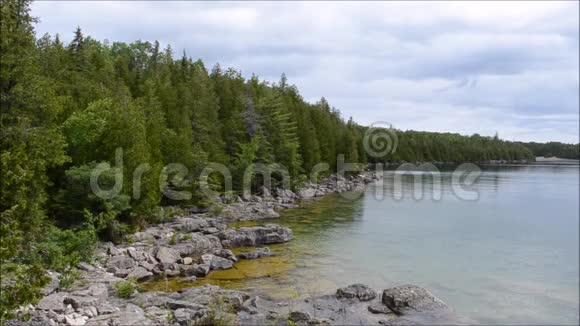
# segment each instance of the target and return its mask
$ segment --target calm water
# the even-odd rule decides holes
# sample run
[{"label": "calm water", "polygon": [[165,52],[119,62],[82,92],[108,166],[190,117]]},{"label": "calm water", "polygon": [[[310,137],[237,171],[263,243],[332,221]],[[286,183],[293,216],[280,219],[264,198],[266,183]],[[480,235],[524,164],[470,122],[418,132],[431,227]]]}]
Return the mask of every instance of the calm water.
[{"label": "calm water", "polygon": [[374,198],[378,185],[371,185],[362,197],[354,201],[333,195],[312,203],[305,204],[303,208],[284,212],[284,217],[273,221],[294,229],[295,241],[273,247],[279,256],[255,261],[242,261],[236,265],[236,270],[212,273],[208,282],[282,298],[328,293],[341,286],[356,282],[366,283],[378,289],[408,283],[416,284],[428,288],[460,313],[484,324],[579,324],[579,167],[516,166],[485,169],[474,188],[480,194],[477,202],[458,199],[452,192],[450,172],[442,175],[442,200],[432,201],[429,189],[422,200],[413,199],[412,176],[403,178],[403,199],[397,199],[393,189],[394,172],[386,172],[383,201]]}]

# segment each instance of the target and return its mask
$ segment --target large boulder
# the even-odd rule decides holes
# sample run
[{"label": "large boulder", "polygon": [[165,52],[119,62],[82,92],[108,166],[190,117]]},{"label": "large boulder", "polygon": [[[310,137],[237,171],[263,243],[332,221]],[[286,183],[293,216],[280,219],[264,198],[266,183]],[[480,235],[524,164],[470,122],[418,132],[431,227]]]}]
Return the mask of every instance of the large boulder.
[{"label": "large boulder", "polygon": [[64,313],[66,306],[65,301],[68,297],[68,294],[63,292],[59,292],[57,293],[51,294],[45,297],[38,303],[37,308],[41,310],[51,310],[57,313]]},{"label": "large boulder", "polygon": [[267,257],[272,255],[272,254],[271,250],[267,247],[262,247],[264,248],[256,248],[254,251],[250,252],[245,252],[238,254],[238,257],[242,259],[256,259],[262,257]]},{"label": "large boulder", "polygon": [[137,281],[145,281],[152,277],[153,273],[144,268],[145,267],[137,266],[132,272],[128,274],[127,278],[136,280]]},{"label": "large boulder", "polygon": [[187,217],[189,218],[179,218],[172,227],[176,230],[178,231],[185,232],[194,232],[199,231],[205,228],[209,227],[209,223],[205,219],[199,218],[191,218]]},{"label": "large boulder", "polygon": [[210,264],[196,264],[192,265],[184,266],[183,273],[185,276],[189,276],[204,277],[208,275],[210,271]]},{"label": "large boulder", "polygon": [[363,284],[353,284],[343,288],[339,288],[336,293],[337,298],[356,299],[363,301],[369,301],[375,299],[377,295],[375,291],[368,286]]},{"label": "large boulder", "polygon": [[293,237],[292,231],[289,228],[280,226],[275,224],[267,224],[263,226],[243,227],[236,230],[232,229],[226,230],[223,234],[224,240],[221,242],[227,247],[236,247],[255,246],[265,244],[280,243],[290,241]]},{"label": "large boulder", "polygon": [[75,291],[70,294],[65,300],[65,303],[70,304],[76,309],[95,306],[98,306],[105,303],[108,298],[108,289],[106,285],[101,283],[90,285],[87,289]]},{"label": "large boulder", "polygon": [[306,324],[312,319],[309,313],[308,312],[300,311],[291,311],[288,316],[288,320],[293,321],[291,322],[302,324],[302,323],[306,323]]},{"label": "large boulder", "polygon": [[304,188],[298,191],[298,196],[302,199],[308,199],[313,198],[316,194],[316,189],[310,188]]},{"label": "large boulder", "polygon": [[232,261],[215,255],[210,254],[206,254],[201,256],[201,263],[207,265],[209,265],[211,270],[218,270],[229,269],[233,267],[233,263]]},{"label": "large boulder", "polygon": [[177,262],[181,257],[180,252],[172,248],[166,247],[158,247],[153,251],[155,252],[155,256],[160,263],[163,264],[173,264]]},{"label": "large boulder", "polygon": [[129,257],[120,255],[118,256],[114,256],[109,259],[107,265],[110,270],[120,270],[131,269],[137,264],[135,260]]},{"label": "large boulder", "polygon": [[132,239],[136,242],[150,242],[155,241],[156,237],[156,235],[153,229],[149,229],[142,232],[137,232],[131,235]]},{"label": "large boulder", "polygon": [[280,198],[288,200],[293,200],[297,198],[297,195],[289,189],[277,188],[276,191],[278,198]]},{"label": "large boulder", "polygon": [[139,262],[147,262],[152,264],[156,264],[157,260],[148,252],[143,250],[140,250],[130,247],[128,248],[127,249],[127,254],[136,261]]},{"label": "large boulder", "polygon": [[179,253],[182,257],[193,256],[199,256],[206,253],[210,253],[223,248],[220,241],[217,237],[210,235],[203,235],[199,233],[191,233],[191,239],[186,242],[183,242],[173,246]]},{"label": "large boulder", "polygon": [[384,304],[396,313],[404,313],[406,310],[411,309],[417,311],[443,310],[448,308],[445,303],[431,294],[430,292],[423,288],[413,285],[405,285],[387,289],[383,291],[382,302]]}]

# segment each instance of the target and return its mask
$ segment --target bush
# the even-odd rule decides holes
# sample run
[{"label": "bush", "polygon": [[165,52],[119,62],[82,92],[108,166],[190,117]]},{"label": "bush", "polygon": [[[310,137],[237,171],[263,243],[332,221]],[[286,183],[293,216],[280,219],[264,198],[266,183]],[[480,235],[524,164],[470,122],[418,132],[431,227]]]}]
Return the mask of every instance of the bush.
[{"label": "bush", "polygon": [[135,292],[137,288],[137,287],[136,283],[132,280],[129,280],[125,281],[120,281],[116,283],[115,283],[114,287],[117,293],[117,296],[121,298],[130,298]]},{"label": "bush", "polygon": [[228,298],[223,296],[215,297],[210,302],[208,306],[210,308],[209,315],[202,320],[198,320],[192,324],[197,325],[227,326],[235,324],[235,320],[234,309]]},{"label": "bush", "polygon": [[219,216],[223,211],[223,206],[222,206],[218,204],[215,204],[210,208],[209,213],[212,216]]},{"label": "bush", "polygon": [[[130,209],[130,197],[123,194],[118,195],[111,199],[105,200],[100,198],[94,194],[90,186],[91,173],[95,168],[97,164],[95,161],[90,164],[72,167],[65,172],[64,181],[61,189],[55,194],[51,208],[52,211],[61,224],[69,226],[80,224],[86,214],[85,210],[97,213],[107,213],[111,212],[114,218],[120,213]],[[112,169],[103,173],[99,179],[99,183],[104,189],[108,189],[113,186],[115,181],[114,170]]]},{"label": "bush", "polygon": [[91,261],[97,240],[96,231],[91,223],[87,223],[81,228],[63,230],[51,225],[44,225],[44,233],[38,236],[38,242],[34,243],[35,250],[23,252],[19,258],[20,262],[8,262],[0,264],[0,273],[2,277],[2,287],[0,293],[0,319],[7,319],[13,317],[12,310],[25,303],[34,303],[44,296],[39,292],[48,281],[45,270],[53,270],[62,274],[59,278],[63,289],[71,286],[76,280],[79,274],[76,268],[77,264],[82,261]]},{"label": "bush", "polygon": [[93,256],[94,248],[98,240],[95,230],[92,226],[86,226],[82,228],[63,230],[53,226],[48,227],[44,241],[38,244],[38,250],[43,260],[43,264],[46,268],[60,272],[65,272],[71,268],[76,266],[79,262],[92,260]]},{"label": "bush", "polygon": [[158,223],[163,223],[171,221],[177,215],[184,215],[185,211],[179,207],[171,206],[167,206],[165,207],[156,207],[153,212],[153,213],[149,215],[148,222],[157,224]]}]

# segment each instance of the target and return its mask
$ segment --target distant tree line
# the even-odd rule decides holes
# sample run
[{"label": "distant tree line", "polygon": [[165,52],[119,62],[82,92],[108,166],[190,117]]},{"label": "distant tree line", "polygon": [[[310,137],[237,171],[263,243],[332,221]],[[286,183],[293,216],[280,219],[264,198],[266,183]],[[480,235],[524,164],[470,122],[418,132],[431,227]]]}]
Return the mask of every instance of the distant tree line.
[{"label": "distant tree line", "polygon": [[580,159],[580,144],[569,144],[558,142],[539,143],[533,142],[526,143],[520,143],[530,149],[536,157],[554,157],[570,159]]},{"label": "distant tree line", "polygon": [[[39,289],[47,280],[43,271],[48,268],[62,272],[65,281],[73,274],[76,263],[88,258],[98,237],[118,241],[123,235],[147,224],[165,221],[170,213],[162,207],[175,204],[204,205],[211,199],[202,195],[196,178],[209,162],[221,163],[232,171],[234,191],[240,191],[243,173],[254,163],[276,163],[287,168],[294,187],[299,187],[313,167],[320,162],[329,163],[328,174],[337,169],[337,155],[342,154],[346,162],[367,163],[394,161],[468,161],[533,159],[532,152],[519,143],[504,141],[496,137],[464,136],[457,134],[408,131],[397,131],[396,150],[382,155],[370,155],[363,144],[368,128],[346,119],[322,97],[317,103],[306,103],[294,85],[290,85],[284,75],[275,83],[264,82],[255,75],[246,80],[238,70],[216,65],[209,71],[201,60],[193,60],[185,54],[178,59],[170,46],[161,49],[159,42],[101,42],[84,35],[79,27],[75,32],[73,41],[65,45],[58,36],[35,37],[29,0],[5,0],[0,2],[1,26],[0,112],[1,184],[0,199],[0,267],[2,275],[2,289],[0,297],[0,317],[5,318],[17,305],[39,299]],[[91,192],[89,186],[92,171],[101,163],[115,164],[116,148],[123,148],[123,185],[121,193],[113,198],[102,199]],[[191,199],[177,203],[163,196],[157,181],[166,164],[181,162],[189,171],[180,183],[171,183],[170,188],[192,190]],[[140,196],[133,196],[132,174],[145,163]],[[112,170],[100,176],[100,185],[105,189],[115,182],[115,176]],[[211,174],[208,183],[216,190],[221,190],[224,180],[219,174]],[[252,181],[255,189],[261,184],[258,177]]]},{"label": "distant tree line", "polygon": [[416,131],[403,131],[395,130],[398,141],[396,150],[384,156],[367,158],[369,162],[399,162],[403,161],[408,162],[451,162],[455,163],[464,162],[485,162],[503,160],[508,161],[533,160],[533,155],[529,149],[518,143],[502,140],[497,135],[493,137],[482,136],[478,134],[474,134],[471,136],[465,136],[455,133],[443,133]]}]

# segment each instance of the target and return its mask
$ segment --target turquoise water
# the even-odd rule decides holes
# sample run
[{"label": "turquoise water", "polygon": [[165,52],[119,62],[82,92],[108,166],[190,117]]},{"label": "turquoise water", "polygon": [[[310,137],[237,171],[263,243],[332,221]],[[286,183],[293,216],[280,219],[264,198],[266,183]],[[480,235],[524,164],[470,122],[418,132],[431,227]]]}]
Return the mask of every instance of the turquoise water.
[{"label": "turquoise water", "polygon": [[[362,197],[352,200],[336,195],[303,204],[302,208],[284,211],[281,218],[267,221],[285,225],[293,229],[296,239],[288,243],[271,246],[278,256],[237,263],[234,270],[213,272],[208,279],[200,281],[249,291],[278,299],[301,297],[330,293],[338,287],[357,282],[368,284],[378,290],[407,283],[426,287],[460,313],[480,324],[579,324],[579,166],[505,166],[486,168],[471,189],[477,191],[479,198],[473,202],[458,198],[453,189],[452,172],[441,172],[441,200],[433,200],[430,178],[423,178],[427,185],[421,201],[414,199],[413,176],[402,177],[401,187],[394,187],[396,172],[386,172],[383,186],[371,183]],[[384,197],[377,200],[376,192],[382,188]]]},{"label": "turquoise water", "polygon": [[[377,201],[368,196],[364,198],[360,219],[349,227],[357,236],[344,240],[348,242],[346,256],[355,257],[363,264],[375,262],[381,271],[364,270],[364,275],[370,279],[384,278],[387,283],[411,282],[430,288],[458,311],[481,323],[516,323],[521,324],[578,323],[579,255],[578,167],[531,167],[491,168],[485,170],[475,188],[479,193],[479,201],[462,201],[447,191],[439,203],[428,199],[416,201],[409,196],[399,201],[389,200]],[[443,190],[448,190],[450,183],[442,183]]]}]

